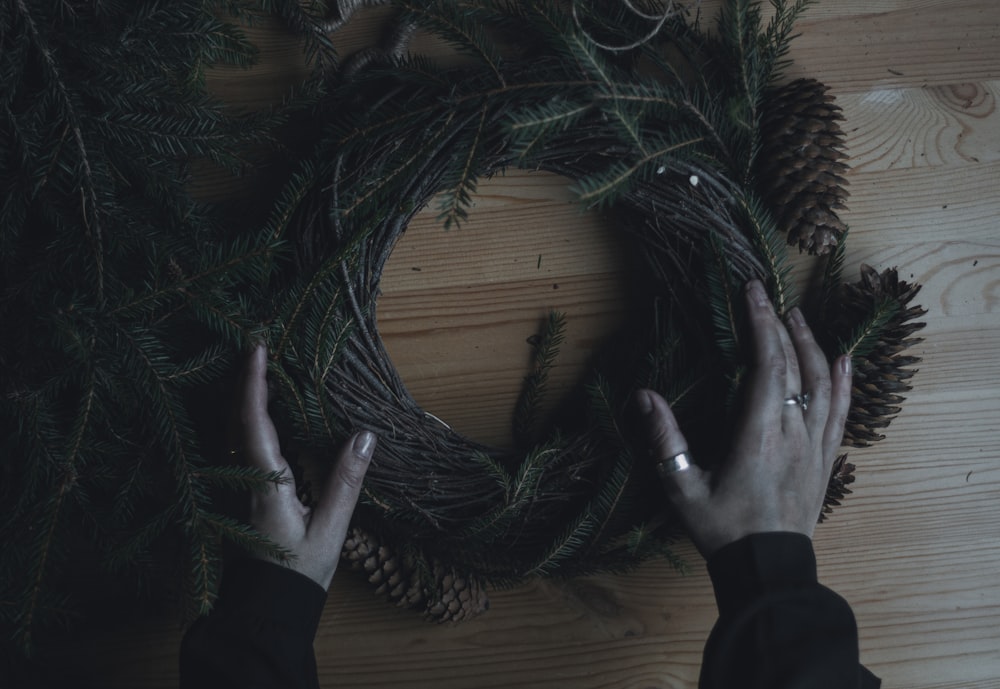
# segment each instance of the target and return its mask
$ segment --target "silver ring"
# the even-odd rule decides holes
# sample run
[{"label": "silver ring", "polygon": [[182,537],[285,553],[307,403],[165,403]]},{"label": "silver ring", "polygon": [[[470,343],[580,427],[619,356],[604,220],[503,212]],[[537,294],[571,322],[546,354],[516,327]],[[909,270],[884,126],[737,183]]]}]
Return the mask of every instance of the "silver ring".
[{"label": "silver ring", "polygon": [[656,464],[656,471],[662,476],[679,472],[689,469],[691,465],[690,457],[686,452],[682,452],[661,461]]},{"label": "silver ring", "polygon": [[795,395],[784,400],[784,406],[799,406],[804,413],[808,408],[808,403],[810,399],[810,394],[807,392]]}]

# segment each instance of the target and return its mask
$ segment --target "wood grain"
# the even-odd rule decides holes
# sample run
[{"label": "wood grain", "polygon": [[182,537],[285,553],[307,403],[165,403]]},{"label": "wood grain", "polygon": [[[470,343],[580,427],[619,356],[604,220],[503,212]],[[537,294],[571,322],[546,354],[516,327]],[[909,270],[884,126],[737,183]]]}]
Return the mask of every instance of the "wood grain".
[{"label": "wood grain", "polygon": [[[859,469],[854,493],[816,535],[821,578],[851,603],[859,620],[862,660],[891,686],[919,689],[1000,688],[1000,231],[1000,113],[1000,4],[992,0],[831,0],[811,7],[801,24],[789,76],[811,75],[831,84],[844,107],[852,161],[848,265],[898,266],[902,276],[924,284],[919,301],[929,309],[924,341],[915,350],[924,359],[902,414],[876,447],[850,452]],[[414,222],[394,253],[382,284],[378,324],[397,366],[420,403],[463,431],[494,443],[506,438],[510,407],[530,353],[525,341],[549,309],[563,309],[571,316],[567,350],[560,361],[558,384],[566,385],[591,349],[620,317],[622,280],[612,220],[584,215],[568,205],[564,182],[551,176],[513,172],[483,184],[469,225],[447,234],[436,224],[433,207]],[[375,600],[367,586],[348,573],[337,574],[316,643],[321,681],[328,687],[571,687],[601,689],[687,689],[696,686],[703,644],[716,614],[703,566],[688,548],[691,571],[685,578],[654,562],[627,576],[605,576],[564,583],[536,581],[515,590],[495,592],[490,613],[460,626],[433,626]],[[81,640],[59,657],[62,672],[79,686],[175,687],[179,629],[173,620],[154,619],[141,625]],[[265,63],[251,72],[217,76],[217,89],[238,103],[269,103],[302,71],[295,43],[273,32],[262,32]],[[334,38],[351,50],[382,21],[377,12],[362,18],[363,30]],[[718,4],[705,1],[707,15]]]}]

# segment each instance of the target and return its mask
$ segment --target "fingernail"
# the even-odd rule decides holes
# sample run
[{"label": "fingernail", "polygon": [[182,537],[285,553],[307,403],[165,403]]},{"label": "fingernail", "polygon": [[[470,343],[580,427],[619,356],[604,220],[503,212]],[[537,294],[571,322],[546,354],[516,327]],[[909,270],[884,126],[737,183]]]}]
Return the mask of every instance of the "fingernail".
[{"label": "fingernail", "polygon": [[850,355],[843,355],[840,360],[840,368],[842,373],[846,375],[851,374],[852,368],[852,363]]},{"label": "fingernail", "polygon": [[752,280],[748,286],[748,291],[755,304],[762,307],[769,305],[769,299],[762,283],[758,280]]},{"label": "fingernail", "polygon": [[653,401],[649,392],[645,391],[639,391],[636,395],[635,399],[637,408],[642,415],[648,415],[652,413],[653,409]]},{"label": "fingernail", "polygon": [[370,458],[372,454],[377,441],[375,434],[369,431],[361,431],[355,438],[353,445],[353,452],[357,455],[364,458]]},{"label": "fingernail", "polygon": [[801,328],[807,326],[803,315],[801,311],[798,307],[793,307],[788,314],[788,319],[791,324],[797,328]]}]

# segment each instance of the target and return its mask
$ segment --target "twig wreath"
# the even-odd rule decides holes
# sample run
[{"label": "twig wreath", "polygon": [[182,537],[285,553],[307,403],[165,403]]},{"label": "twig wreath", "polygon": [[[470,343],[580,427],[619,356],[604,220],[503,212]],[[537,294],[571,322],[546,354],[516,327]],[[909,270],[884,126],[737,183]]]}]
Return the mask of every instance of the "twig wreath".
[{"label": "twig wreath", "polygon": [[[374,430],[381,437],[345,555],[395,602],[424,608],[436,620],[462,619],[485,608],[484,585],[509,585],[533,576],[567,576],[627,569],[650,557],[665,556],[681,566],[669,547],[681,530],[660,496],[652,470],[626,432],[628,399],[639,386],[660,390],[674,407],[700,464],[721,461],[746,368],[741,289],[750,278],[763,279],[780,314],[800,302],[830,356],[849,352],[855,359],[854,399],[845,445],[868,445],[894,417],[916,359],[904,355],[922,310],[908,305],[918,288],[864,266],[859,284],[842,283],[846,227],[836,215],[846,198],[840,113],[823,87],[811,79],[782,84],[781,73],[794,22],[808,2],[772,0],[773,16],[765,23],[759,2],[727,0],[713,32],[672,3],[599,3],[395,2],[399,17],[388,49],[366,53],[329,75],[328,92],[317,111],[325,129],[314,154],[286,188],[274,217],[295,241],[296,257],[272,333],[272,376],[279,381],[282,415],[304,450],[327,455],[358,426]],[[382,344],[375,317],[380,276],[395,244],[416,212],[437,199],[445,229],[463,221],[478,180],[513,167],[544,170],[570,178],[583,209],[607,208],[635,265],[631,323],[596,357],[592,372],[552,418],[538,419],[538,404],[562,336],[562,318],[555,313],[538,339],[535,364],[514,414],[514,450],[486,447],[453,432],[412,400]],[[443,68],[404,49],[414,31],[430,32],[470,58],[460,67]],[[811,288],[801,298],[788,280],[788,241],[819,256]],[[842,456],[831,479],[826,508],[838,503],[853,476]]]}]

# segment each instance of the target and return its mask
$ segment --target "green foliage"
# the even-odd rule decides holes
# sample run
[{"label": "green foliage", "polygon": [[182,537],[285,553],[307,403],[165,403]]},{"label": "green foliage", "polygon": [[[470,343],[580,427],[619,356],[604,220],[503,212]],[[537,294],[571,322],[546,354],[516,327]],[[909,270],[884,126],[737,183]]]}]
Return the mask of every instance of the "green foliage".
[{"label": "green foliage", "polygon": [[257,53],[215,1],[66,3],[13,0],[0,9],[0,265],[0,317],[8,325],[1,334],[0,471],[0,530],[5,547],[0,559],[0,629],[20,650],[28,651],[51,625],[84,613],[82,581],[117,594],[142,591],[154,566],[176,559],[176,542],[188,558],[184,571],[189,600],[204,610],[214,597],[221,539],[274,549],[250,530],[213,511],[214,491],[246,489],[276,480],[274,476],[213,466],[197,416],[197,393],[231,372],[234,354],[261,331],[251,308],[267,286],[277,245],[261,232],[234,233],[190,193],[190,162],[203,159],[236,172],[247,168],[246,147],[269,142],[277,117],[227,114],[203,89],[205,67],[220,63],[249,67]]},{"label": "green foliage", "polygon": [[875,348],[883,334],[886,327],[901,312],[901,305],[897,299],[887,297],[878,300],[872,306],[871,310],[849,335],[846,339],[841,340],[839,344],[839,354],[844,354],[859,358],[864,358]]},{"label": "green foliage", "polygon": [[819,322],[828,322],[833,313],[833,306],[844,280],[843,275],[846,257],[846,244],[849,231],[845,231],[840,237],[835,248],[826,256],[819,282],[818,292],[814,308]]},{"label": "green foliage", "polygon": [[520,446],[530,446],[535,439],[539,420],[540,407],[543,401],[547,385],[549,372],[554,364],[565,335],[565,313],[551,312],[535,346],[534,359],[531,371],[525,378],[521,393],[516,404],[513,419],[513,437]]},{"label": "green foliage", "polygon": [[777,314],[781,317],[794,306],[794,301],[788,281],[790,269],[787,253],[786,243],[773,218],[761,201],[755,195],[748,195],[739,199],[741,208],[744,212],[745,226],[749,228],[751,238],[764,267],[764,274],[760,276],[770,293]]}]

